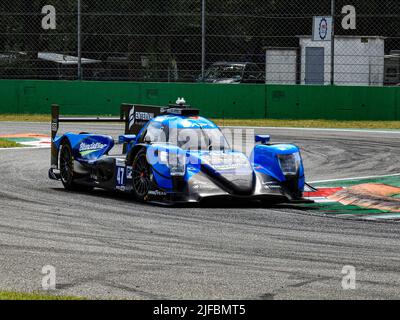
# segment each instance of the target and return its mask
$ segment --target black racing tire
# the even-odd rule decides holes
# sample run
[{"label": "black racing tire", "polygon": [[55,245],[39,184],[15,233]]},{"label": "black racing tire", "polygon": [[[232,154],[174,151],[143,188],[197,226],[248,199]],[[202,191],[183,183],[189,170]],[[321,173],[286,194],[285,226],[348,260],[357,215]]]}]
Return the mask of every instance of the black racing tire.
[{"label": "black racing tire", "polygon": [[147,154],[146,149],[141,149],[135,156],[133,160],[132,169],[132,192],[136,200],[141,201],[146,201],[147,196],[151,186],[152,180],[152,171],[150,166],[147,160]]},{"label": "black racing tire", "polygon": [[59,165],[61,181],[65,189],[71,191],[91,191],[94,187],[80,185],[75,182],[76,176],[73,166],[73,160],[74,162],[72,147],[68,141],[63,141],[60,147],[59,156]]}]

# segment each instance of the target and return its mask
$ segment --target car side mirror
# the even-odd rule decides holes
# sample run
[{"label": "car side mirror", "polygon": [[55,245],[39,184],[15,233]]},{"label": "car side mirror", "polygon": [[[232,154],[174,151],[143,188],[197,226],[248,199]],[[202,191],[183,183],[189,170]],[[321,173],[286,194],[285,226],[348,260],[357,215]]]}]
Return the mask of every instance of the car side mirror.
[{"label": "car side mirror", "polygon": [[119,136],[119,142],[120,144],[129,143],[136,140],[137,136],[135,135],[123,135]]},{"label": "car side mirror", "polygon": [[265,144],[269,143],[271,139],[270,135],[256,135],[255,138],[255,142],[258,143]]}]

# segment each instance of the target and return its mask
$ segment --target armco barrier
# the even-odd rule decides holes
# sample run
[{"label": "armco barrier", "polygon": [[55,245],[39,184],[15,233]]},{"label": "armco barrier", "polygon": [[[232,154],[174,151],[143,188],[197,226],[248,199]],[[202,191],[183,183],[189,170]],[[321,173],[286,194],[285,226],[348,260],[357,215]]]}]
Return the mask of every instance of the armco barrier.
[{"label": "armco barrier", "polygon": [[400,88],[394,87],[363,87],[317,86],[263,85],[232,85],[165,83],[100,82],[13,80],[0,80],[0,113],[11,113],[44,114],[49,113],[51,104],[56,103],[62,106],[64,113],[74,115],[92,114],[104,115],[108,114],[117,115],[119,111],[119,105],[124,102],[161,105],[175,102],[178,97],[185,97],[190,104],[200,108],[204,116],[216,118],[251,119],[273,118],[278,119],[326,119],[349,120],[400,120]]}]

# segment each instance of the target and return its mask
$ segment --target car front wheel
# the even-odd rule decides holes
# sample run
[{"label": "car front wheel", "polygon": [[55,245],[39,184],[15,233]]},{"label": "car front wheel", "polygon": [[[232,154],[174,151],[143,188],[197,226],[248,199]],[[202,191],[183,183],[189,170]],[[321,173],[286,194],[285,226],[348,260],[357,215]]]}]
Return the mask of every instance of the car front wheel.
[{"label": "car front wheel", "polygon": [[134,159],[132,167],[133,193],[136,199],[140,201],[145,201],[147,196],[150,189],[152,178],[152,171],[150,166],[147,160],[146,151],[147,150],[143,149],[138,152]]}]

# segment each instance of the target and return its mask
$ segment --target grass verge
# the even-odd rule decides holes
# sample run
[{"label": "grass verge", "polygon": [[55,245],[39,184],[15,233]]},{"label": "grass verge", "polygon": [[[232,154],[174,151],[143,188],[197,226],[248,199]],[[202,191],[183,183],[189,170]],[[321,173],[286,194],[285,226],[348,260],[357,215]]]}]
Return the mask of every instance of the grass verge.
[{"label": "grass verge", "polygon": [[[287,127],[310,128],[328,128],[351,129],[394,129],[392,130],[400,129],[400,121],[354,121],[332,120],[288,120],[266,119],[212,119],[220,126],[239,126],[262,127]],[[50,122],[50,115],[31,115],[21,114],[17,115],[11,114],[2,114],[0,117],[0,121],[35,122]]]},{"label": "grass verge", "polygon": [[0,292],[0,300],[85,300],[82,298],[70,296],[60,296],[46,295],[38,293],[25,293],[5,292]]},{"label": "grass verge", "polygon": [[0,138],[0,148],[10,148],[23,147],[22,145],[13,141],[10,141],[3,139]]},{"label": "grass verge", "polygon": [[0,114],[0,121],[6,121],[25,122],[50,122],[51,118],[49,114],[40,115],[16,114]]}]

